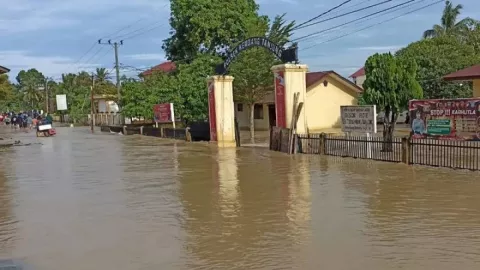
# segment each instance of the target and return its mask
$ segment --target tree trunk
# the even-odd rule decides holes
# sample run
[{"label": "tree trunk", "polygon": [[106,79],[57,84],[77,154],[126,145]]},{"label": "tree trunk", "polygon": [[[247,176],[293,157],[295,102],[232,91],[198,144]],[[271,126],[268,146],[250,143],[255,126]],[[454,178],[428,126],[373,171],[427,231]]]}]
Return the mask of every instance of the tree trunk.
[{"label": "tree trunk", "polygon": [[254,104],[251,104],[249,105],[250,109],[250,139],[252,144],[256,143],[255,142],[255,137],[254,139],[255,133],[254,116]]}]

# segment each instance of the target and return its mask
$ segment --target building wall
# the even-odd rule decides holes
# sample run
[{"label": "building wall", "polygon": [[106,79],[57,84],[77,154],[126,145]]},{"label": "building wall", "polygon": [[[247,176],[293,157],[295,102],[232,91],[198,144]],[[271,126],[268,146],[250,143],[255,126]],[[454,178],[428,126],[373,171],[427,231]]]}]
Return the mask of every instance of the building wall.
[{"label": "building wall", "polygon": [[366,76],[364,75],[360,76],[359,76],[355,78],[354,79],[354,83],[359,86],[363,88],[363,84],[366,78]]},{"label": "building wall", "polygon": [[478,80],[473,80],[473,97],[480,97],[480,79],[476,79]]},{"label": "building wall", "polygon": [[347,105],[357,105],[358,94],[343,84],[330,76],[325,79],[329,83],[324,87],[323,80],[319,82],[307,89],[307,101],[306,107],[308,128],[310,132],[318,131],[324,129],[333,128],[337,128],[341,126],[340,111],[340,106]]},{"label": "building wall", "polygon": [[[237,104],[242,104],[242,103],[235,102],[235,115],[237,119],[238,123],[240,129],[249,129],[250,127],[250,120],[249,116],[250,114],[250,108],[247,104],[243,104],[243,111],[239,111],[239,105]],[[269,130],[270,125],[269,124],[269,115],[268,104],[261,104],[263,113],[263,119],[254,119],[255,130]]]}]

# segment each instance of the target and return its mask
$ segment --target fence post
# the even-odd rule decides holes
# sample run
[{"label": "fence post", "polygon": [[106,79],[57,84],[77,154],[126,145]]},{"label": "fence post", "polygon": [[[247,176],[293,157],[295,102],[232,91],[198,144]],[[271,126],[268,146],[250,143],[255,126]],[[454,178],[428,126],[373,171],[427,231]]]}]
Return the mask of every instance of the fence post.
[{"label": "fence post", "polygon": [[140,135],[143,135],[143,132],[144,126],[141,126],[140,129]]},{"label": "fence post", "polygon": [[326,135],[325,133],[321,133],[320,135],[319,152],[320,155],[325,155],[326,139]]},{"label": "fence post", "polygon": [[127,132],[127,126],[123,126],[123,133],[124,135],[128,135]]},{"label": "fence post", "polygon": [[160,127],[160,137],[163,138],[164,138],[164,127],[162,127],[164,126]]},{"label": "fence post", "polygon": [[190,127],[187,127],[185,130],[186,140],[187,142],[191,142],[192,140],[190,131]]},{"label": "fence post", "polygon": [[409,164],[410,164],[410,141],[408,137],[403,137],[402,140],[402,163]]}]

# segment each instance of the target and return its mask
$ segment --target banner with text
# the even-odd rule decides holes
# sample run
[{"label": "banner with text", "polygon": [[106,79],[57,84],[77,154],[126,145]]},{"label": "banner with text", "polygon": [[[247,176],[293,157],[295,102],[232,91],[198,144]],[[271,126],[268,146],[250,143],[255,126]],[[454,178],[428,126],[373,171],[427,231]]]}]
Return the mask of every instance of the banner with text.
[{"label": "banner with text", "polygon": [[480,98],[470,98],[466,99],[451,99],[411,100],[409,103],[409,108],[411,123],[411,130],[414,138],[433,138],[455,140],[480,140]]},{"label": "banner with text", "polygon": [[342,129],[343,132],[362,133],[377,133],[376,118],[376,106],[340,106],[341,111]]},{"label": "banner with text", "polygon": [[66,95],[56,95],[56,100],[57,110],[61,111],[63,110],[68,110],[67,103]]},{"label": "banner with text", "polygon": [[173,103],[164,103],[162,104],[157,104],[153,106],[154,116],[154,121],[157,123],[170,123],[175,121],[174,114],[174,110]]}]

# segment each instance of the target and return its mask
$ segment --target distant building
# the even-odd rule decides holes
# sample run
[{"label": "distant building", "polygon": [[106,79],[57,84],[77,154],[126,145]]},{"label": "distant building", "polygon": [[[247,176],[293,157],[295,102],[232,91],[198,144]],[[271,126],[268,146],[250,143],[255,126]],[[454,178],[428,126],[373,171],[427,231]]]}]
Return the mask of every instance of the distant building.
[{"label": "distant building", "polygon": [[0,74],[4,74],[9,72],[11,70],[3,66],[0,66]]},{"label": "distant building", "polygon": [[[309,130],[312,131],[340,127],[341,123],[340,114],[340,106],[347,105],[357,105],[358,95],[362,92],[361,88],[346,78],[333,71],[325,71],[323,72],[311,72],[306,74],[306,88],[307,92],[305,109]],[[272,126],[276,125],[275,97],[273,92],[266,95],[262,101],[254,105],[254,122],[255,130],[267,130]],[[250,125],[249,108],[247,105],[239,102],[235,102],[235,114],[237,118],[240,129],[248,129]]]},{"label": "distant building", "polygon": [[151,68],[143,72],[139,75],[140,77],[144,78],[149,76],[156,72],[159,72],[170,73],[176,70],[176,68],[177,68],[175,63],[170,61],[169,61],[162,63]]},{"label": "distant building", "polygon": [[366,78],[365,71],[364,67],[361,68],[351,75],[350,74],[350,78],[352,78],[353,82],[358,86],[363,88],[363,84]]}]

